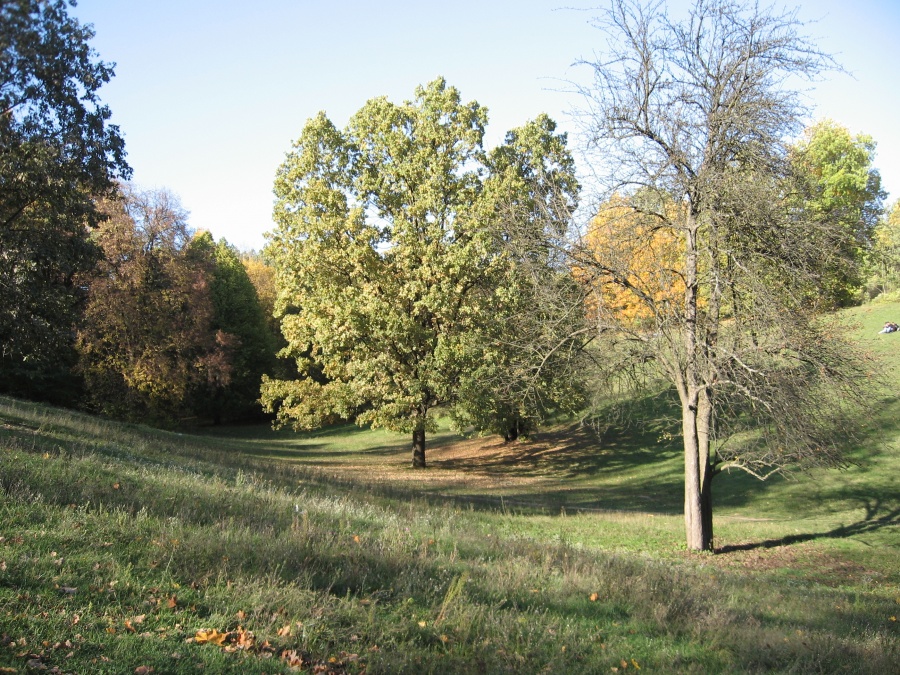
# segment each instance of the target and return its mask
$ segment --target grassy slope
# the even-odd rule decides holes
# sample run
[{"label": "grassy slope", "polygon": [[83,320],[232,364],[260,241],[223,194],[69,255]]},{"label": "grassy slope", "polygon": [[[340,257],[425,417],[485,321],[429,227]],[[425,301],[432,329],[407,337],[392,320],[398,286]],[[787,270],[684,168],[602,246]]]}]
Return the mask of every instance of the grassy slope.
[{"label": "grassy slope", "polygon": [[[435,437],[428,453],[432,468],[423,474],[410,471],[406,438],[347,427],[307,436],[239,428],[226,434],[181,435],[122,425],[2,398],[0,406],[0,669],[127,673],[144,666],[162,672],[286,672],[292,665],[338,672],[624,672],[640,668],[648,672],[890,672],[900,660],[900,535],[900,447],[900,401],[889,391],[872,406],[873,430],[850,469],[760,484],[736,473],[716,479],[717,543],[728,551],[715,556],[687,556],[682,547],[680,464],[677,446],[664,426],[607,429],[598,437],[580,428],[505,447],[494,441],[461,441],[445,431]],[[900,362],[900,335],[875,335],[885,320],[900,317],[900,305],[856,309],[863,346],[881,355],[887,368]],[[221,646],[195,640],[204,628],[227,633]]]}]

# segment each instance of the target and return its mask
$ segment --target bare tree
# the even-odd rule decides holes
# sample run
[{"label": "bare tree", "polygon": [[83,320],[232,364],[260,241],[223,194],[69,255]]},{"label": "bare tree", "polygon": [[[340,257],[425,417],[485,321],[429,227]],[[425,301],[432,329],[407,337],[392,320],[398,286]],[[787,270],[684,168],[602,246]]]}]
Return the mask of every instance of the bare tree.
[{"label": "bare tree", "polygon": [[854,402],[859,402],[866,370],[853,349],[841,341],[842,330],[817,313],[814,298],[818,282],[843,251],[841,227],[808,213],[797,194],[786,144],[799,132],[804,111],[799,93],[788,85],[813,79],[836,65],[803,35],[796,14],[725,0],[697,0],[685,20],[670,20],[661,1],[615,0],[598,25],[609,39],[604,53],[591,63],[596,79],[586,91],[588,107],[586,118],[597,160],[592,168],[604,187],[604,205],[573,250],[576,269],[595,293],[588,307],[603,345],[611,382],[629,371],[654,372],[673,385],[680,399],[685,468],[685,517],[687,544],[692,551],[713,549],[711,479],[722,470],[736,466],[762,478],[788,467],[841,463],[841,447],[852,427]]}]

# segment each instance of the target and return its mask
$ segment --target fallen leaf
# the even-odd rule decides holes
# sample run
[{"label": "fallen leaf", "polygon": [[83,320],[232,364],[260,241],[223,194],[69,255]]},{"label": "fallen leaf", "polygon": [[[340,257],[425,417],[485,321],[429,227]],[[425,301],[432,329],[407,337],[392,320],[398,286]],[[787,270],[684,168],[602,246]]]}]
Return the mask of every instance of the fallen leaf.
[{"label": "fallen leaf", "polygon": [[177,607],[177,596],[173,595],[168,599],[167,604],[168,608],[173,609]]},{"label": "fallen leaf", "polygon": [[288,624],[278,630],[277,635],[283,637],[289,637],[291,634],[291,626],[292,625]]},{"label": "fallen leaf", "polygon": [[237,627],[237,637],[236,644],[238,648],[248,650],[253,648],[255,644],[255,638],[252,632],[245,630],[240,626]]},{"label": "fallen leaf", "polygon": [[243,610],[239,610],[236,614],[238,620],[243,621],[245,620],[247,616],[245,612]]},{"label": "fallen leaf", "polygon": [[427,622],[423,620],[418,622],[419,627],[423,628],[426,627],[427,623]]},{"label": "fallen leaf", "polygon": [[599,594],[595,592],[596,593],[592,593],[589,597],[590,602],[595,602],[599,600]]},{"label": "fallen leaf", "polygon": [[194,639],[197,644],[211,643],[221,646],[223,645],[227,637],[227,633],[221,633],[215,629],[207,630],[200,629],[195,635]]},{"label": "fallen leaf", "polygon": [[134,670],[135,675],[148,675],[154,672],[154,668],[149,666],[139,666]]},{"label": "fallen leaf", "polygon": [[117,490],[120,489],[120,483],[117,482],[113,484],[113,489]]},{"label": "fallen leaf", "polygon": [[303,656],[295,650],[285,650],[281,652],[280,658],[285,661],[288,667],[295,668],[302,668],[304,664]]}]

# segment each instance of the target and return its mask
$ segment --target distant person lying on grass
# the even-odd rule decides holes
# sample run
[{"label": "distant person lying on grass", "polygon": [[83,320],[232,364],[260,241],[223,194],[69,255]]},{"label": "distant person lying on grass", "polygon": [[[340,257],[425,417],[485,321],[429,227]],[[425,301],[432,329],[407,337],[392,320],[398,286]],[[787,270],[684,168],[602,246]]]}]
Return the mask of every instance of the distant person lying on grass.
[{"label": "distant person lying on grass", "polygon": [[900,328],[897,323],[889,322],[885,322],[883,329],[878,333],[890,333],[898,331]]}]

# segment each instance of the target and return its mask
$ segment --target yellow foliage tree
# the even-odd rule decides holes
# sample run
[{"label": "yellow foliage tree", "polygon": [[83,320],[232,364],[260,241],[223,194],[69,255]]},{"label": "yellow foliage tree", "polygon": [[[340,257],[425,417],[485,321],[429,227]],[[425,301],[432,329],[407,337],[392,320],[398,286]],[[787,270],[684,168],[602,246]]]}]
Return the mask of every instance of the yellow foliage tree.
[{"label": "yellow foliage tree", "polygon": [[[593,257],[593,265],[580,267],[576,272],[580,279],[589,283],[594,290],[588,297],[588,313],[594,321],[601,315],[615,318],[620,328],[639,330],[650,328],[667,307],[672,311],[680,311],[684,301],[684,244],[675,232],[655,215],[635,209],[634,204],[615,194],[600,210],[592,220],[584,239],[585,251]],[[665,210],[675,211],[674,205]]]}]

